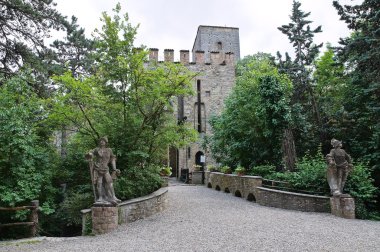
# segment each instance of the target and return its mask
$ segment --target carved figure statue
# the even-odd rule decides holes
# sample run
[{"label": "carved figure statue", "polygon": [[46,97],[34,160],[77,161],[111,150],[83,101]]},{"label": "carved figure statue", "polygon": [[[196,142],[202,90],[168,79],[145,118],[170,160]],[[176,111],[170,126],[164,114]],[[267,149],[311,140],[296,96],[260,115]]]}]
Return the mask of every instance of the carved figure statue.
[{"label": "carved figure statue", "polygon": [[[86,159],[89,161],[91,177],[92,180],[95,198],[95,205],[115,205],[121,201],[116,198],[113,186],[113,181],[116,177],[116,175],[120,174],[120,170],[116,169],[116,158],[113,154],[112,149],[107,147],[108,141],[107,137],[103,137],[99,139],[99,146],[91,151],[86,155]],[[112,164],[111,165],[113,172],[111,177],[111,173],[110,175],[108,164]]]},{"label": "carved figure statue", "polygon": [[342,149],[342,142],[332,138],[331,143],[333,147],[330,152],[326,157],[328,167],[327,172],[327,179],[333,196],[338,196],[342,194],[347,177],[349,173],[353,167],[351,157]]}]

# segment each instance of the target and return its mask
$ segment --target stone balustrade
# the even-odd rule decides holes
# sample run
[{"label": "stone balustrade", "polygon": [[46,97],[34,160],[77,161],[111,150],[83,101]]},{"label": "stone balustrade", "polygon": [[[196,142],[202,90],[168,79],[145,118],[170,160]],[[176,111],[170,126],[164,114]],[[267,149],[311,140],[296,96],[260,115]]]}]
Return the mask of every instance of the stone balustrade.
[{"label": "stone balustrade", "polygon": [[262,177],[258,176],[239,176],[232,174],[225,174],[217,172],[205,172],[205,183],[207,187],[212,188],[216,190],[225,192],[230,193],[236,196],[244,198],[250,201],[256,201],[257,192],[256,188],[262,186]]},{"label": "stone balustrade", "polygon": [[[266,206],[308,212],[332,212],[334,215],[345,218],[354,218],[354,207],[354,203],[348,204],[343,204],[344,202],[337,206],[339,204],[334,205],[334,209],[332,209],[329,197],[291,192],[271,189],[262,187],[262,177],[258,176],[239,176],[232,174],[225,174],[218,172],[205,172],[205,185],[209,188],[224,192],[253,201],[261,205]],[[349,205],[351,210],[345,212],[339,208],[345,208],[339,205]]]}]

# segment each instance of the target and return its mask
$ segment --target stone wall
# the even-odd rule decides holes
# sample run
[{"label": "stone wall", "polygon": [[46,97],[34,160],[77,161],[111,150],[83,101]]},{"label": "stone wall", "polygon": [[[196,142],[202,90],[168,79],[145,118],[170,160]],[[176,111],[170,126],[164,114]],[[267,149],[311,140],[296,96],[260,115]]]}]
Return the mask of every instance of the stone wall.
[{"label": "stone wall", "polygon": [[[216,64],[203,64],[199,63],[188,65],[188,69],[194,72],[200,73],[193,82],[193,90],[197,91],[197,81],[200,81],[201,89],[201,101],[203,105],[204,113],[203,117],[205,122],[204,131],[201,135],[208,135],[212,134],[211,127],[208,120],[214,115],[220,115],[224,107],[224,101],[232,91],[235,84],[235,65],[232,63],[224,65]],[[195,156],[198,151],[201,151],[206,157],[206,165],[215,164],[215,162],[211,157],[211,153],[201,147],[202,138],[198,141],[185,148],[179,149],[179,168],[192,170],[195,163]],[[195,130],[197,127],[197,95],[183,98],[183,115],[187,118],[187,122],[191,124]]]},{"label": "stone wall", "polygon": [[195,61],[195,51],[205,51],[205,58],[208,59],[210,58],[210,53],[214,51],[233,52],[236,56],[236,60],[240,59],[240,51],[239,30],[238,28],[230,27],[208,26],[199,26],[197,32],[192,51],[193,53],[193,61]]},{"label": "stone wall", "polygon": [[[168,205],[168,200],[167,196],[168,188],[162,188],[149,195],[142,197],[122,202],[117,206],[118,212],[118,224],[121,224],[136,221],[136,220],[145,218],[159,212],[163,211]],[[92,213],[91,209],[85,209],[81,210],[82,216],[82,235],[86,234],[92,229],[88,227],[91,222],[91,217]]]},{"label": "stone wall", "polygon": [[116,229],[118,225],[118,208],[116,207],[93,207],[91,208],[92,218],[92,232],[95,234],[104,234],[112,231]]},{"label": "stone wall", "polygon": [[266,206],[300,211],[309,212],[331,212],[330,207],[330,198],[324,196],[310,195],[283,191],[260,187],[258,187],[257,190],[256,202],[261,205]]},{"label": "stone wall", "polygon": [[157,191],[149,195],[142,197],[126,201],[119,204],[119,223],[126,223],[131,222],[148,217],[156,213],[163,211],[167,207],[168,203],[167,195],[168,189],[166,188],[162,188]]},{"label": "stone wall", "polygon": [[216,190],[226,192],[236,196],[244,198],[251,201],[256,201],[257,193],[256,189],[262,185],[262,177],[258,176],[239,176],[232,174],[225,174],[217,172],[205,172],[205,184],[208,188],[212,188]]},{"label": "stone wall", "polygon": [[330,212],[330,198],[328,197],[295,193],[270,189],[262,187],[262,178],[258,176],[239,176],[232,174],[225,174],[217,172],[205,172],[205,185],[210,188],[220,191],[226,192],[236,196],[244,198],[251,201],[254,201],[261,205],[266,206],[294,210],[309,212]]}]

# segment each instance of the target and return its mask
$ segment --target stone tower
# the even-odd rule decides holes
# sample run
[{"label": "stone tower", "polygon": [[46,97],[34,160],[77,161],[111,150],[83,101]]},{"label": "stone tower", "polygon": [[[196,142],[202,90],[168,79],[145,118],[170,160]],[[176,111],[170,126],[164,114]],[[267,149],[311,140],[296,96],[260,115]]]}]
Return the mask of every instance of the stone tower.
[{"label": "stone tower", "polygon": [[239,32],[238,28],[229,27],[207,26],[199,26],[192,50],[193,56],[193,61],[195,61],[195,55],[197,51],[203,51],[206,62],[210,57],[210,52],[217,52],[224,53],[229,52],[234,54],[236,61],[240,59],[240,51]]},{"label": "stone tower", "polygon": [[[194,165],[202,165],[205,167],[210,164],[216,164],[209,152],[201,147],[202,140],[203,136],[212,134],[211,127],[208,120],[214,115],[218,115],[222,112],[224,105],[224,101],[231,92],[235,82],[235,63],[240,57],[239,32],[238,28],[208,26],[199,26],[192,51],[192,58],[189,50],[180,50],[180,63],[187,67],[191,71],[199,73],[193,83],[193,88],[196,95],[187,97],[178,97],[178,101],[176,115],[179,122],[182,121],[189,123],[199,132],[200,137],[197,142],[191,144],[185,148],[180,149],[170,148],[169,153],[169,164],[173,169],[173,176],[180,178],[182,173],[194,171]],[[164,55],[165,61],[173,62],[174,52],[170,49],[164,49]],[[150,60],[158,60],[158,49],[152,48],[150,52]]]}]

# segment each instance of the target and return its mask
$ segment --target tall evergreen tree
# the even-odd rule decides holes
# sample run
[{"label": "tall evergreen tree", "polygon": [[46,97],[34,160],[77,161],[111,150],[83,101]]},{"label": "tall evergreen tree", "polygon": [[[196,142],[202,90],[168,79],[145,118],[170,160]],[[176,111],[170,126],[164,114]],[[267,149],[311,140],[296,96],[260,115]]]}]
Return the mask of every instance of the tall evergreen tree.
[{"label": "tall evergreen tree", "polygon": [[[307,115],[311,118],[314,116],[315,124],[317,125],[321,125],[321,121],[318,106],[313,92],[311,76],[311,67],[314,60],[323,44],[317,45],[313,43],[314,34],[321,32],[321,25],[314,29],[309,28],[311,21],[307,19],[311,12],[306,13],[300,9],[301,3],[293,0],[292,14],[290,15],[291,23],[277,28],[283,33],[287,35],[294,48],[295,56],[293,60],[287,52],[284,60],[279,52],[277,53],[278,59],[278,66],[281,72],[288,74],[292,81],[294,86],[294,90],[292,98],[293,111],[299,113],[294,117],[300,117],[300,115]],[[289,128],[284,133],[283,153],[286,153],[286,167],[291,170],[294,168],[296,160],[296,155],[294,147],[294,142],[295,142],[293,133],[294,129]],[[306,125],[304,116],[301,117],[304,119],[298,118],[294,122],[298,122],[305,121],[302,123]],[[308,108],[311,103],[312,109]],[[314,112],[310,115],[309,110]],[[312,119],[305,118],[311,122]],[[297,134],[302,136],[302,132]],[[309,131],[306,135],[310,135]],[[300,137],[297,138],[301,141]],[[296,129],[298,127],[294,125]]]},{"label": "tall evergreen tree", "polygon": [[20,67],[27,63],[34,65],[38,61],[38,57],[45,54],[44,38],[48,37],[50,29],[62,29],[64,21],[62,15],[54,9],[56,4],[51,0],[0,0],[0,73],[6,77],[12,76]]},{"label": "tall evergreen tree", "polygon": [[93,61],[90,56],[91,52],[95,50],[94,42],[93,40],[86,38],[84,29],[80,27],[77,23],[77,18],[74,16],[72,16],[71,21],[66,23],[66,37],[62,40],[55,40],[52,45],[51,45],[55,53],[55,59],[59,64],[61,71],[70,71],[74,77],[80,74],[88,74],[93,66]]},{"label": "tall evergreen tree", "polygon": [[345,137],[348,141],[348,146],[354,157],[361,158],[369,162],[375,169],[377,176],[377,184],[380,185],[380,78],[380,0],[365,0],[359,5],[341,5],[335,0],[333,4],[341,18],[353,32],[351,36],[340,40],[341,47],[338,48],[338,54],[341,60],[346,63],[351,67],[347,74],[349,78],[347,85],[349,87],[344,100],[344,106],[348,118],[343,126],[345,129]]}]

